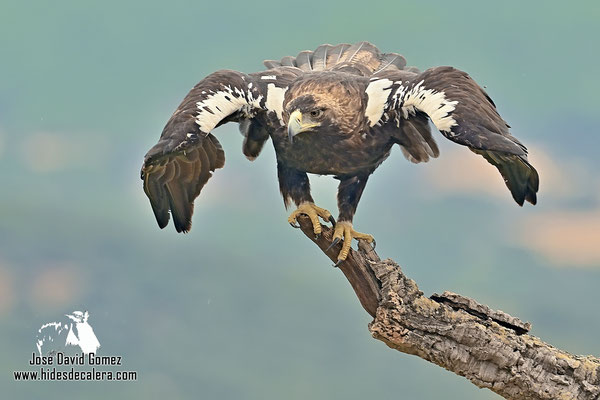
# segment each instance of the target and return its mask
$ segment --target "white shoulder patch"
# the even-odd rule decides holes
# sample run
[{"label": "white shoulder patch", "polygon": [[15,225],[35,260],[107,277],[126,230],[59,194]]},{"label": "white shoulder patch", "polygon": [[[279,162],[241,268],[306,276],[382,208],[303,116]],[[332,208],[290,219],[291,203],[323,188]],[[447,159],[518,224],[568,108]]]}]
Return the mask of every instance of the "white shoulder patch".
[{"label": "white shoulder patch", "polygon": [[402,111],[406,119],[408,113],[417,109],[427,114],[437,128],[441,131],[449,132],[452,126],[458,125],[451,115],[458,101],[447,101],[444,91],[437,91],[433,89],[427,89],[422,85],[424,81],[421,81],[410,90],[403,92],[407,89],[401,86],[398,90],[403,101]]},{"label": "white shoulder patch", "polygon": [[277,87],[274,83],[267,84],[267,92],[263,102],[263,96],[253,89],[252,83],[250,83],[247,90],[242,90],[236,87],[224,86],[221,90],[214,92],[211,91],[203,100],[196,103],[198,111],[195,122],[199,125],[201,132],[208,133],[222,120],[236,111],[241,111],[250,117],[254,115],[257,110],[262,108],[275,113],[283,126],[283,104],[285,93],[288,88]]},{"label": "white shoulder patch", "polygon": [[203,100],[196,103],[199,111],[196,117],[196,122],[199,126],[202,132],[208,133],[223,119],[247,104],[246,98],[236,91],[235,95],[230,86],[226,86],[223,90],[212,93]]},{"label": "white shoulder patch", "polygon": [[386,103],[392,88],[391,89],[393,82],[387,79],[380,79],[376,80],[372,80],[367,87],[365,91],[368,97],[367,106],[366,105],[365,116],[368,118],[370,126],[375,126],[381,118],[385,110]]},{"label": "white shoulder patch", "polygon": [[282,126],[283,126],[283,120],[282,116],[283,112],[283,105],[285,93],[289,87],[281,88],[276,86],[272,83],[269,83],[267,87],[267,94],[265,104],[267,110],[275,112]]},{"label": "white shoulder patch", "polygon": [[[234,112],[241,110],[245,111],[248,116],[252,114],[251,110],[260,108],[263,96],[256,93],[252,89],[252,83],[249,83],[247,91],[234,87],[226,86],[221,90],[216,92],[212,92],[203,100],[196,103],[198,111],[196,118],[196,122],[199,126],[202,132],[208,133],[222,120]],[[207,93],[203,90],[202,94]]]}]

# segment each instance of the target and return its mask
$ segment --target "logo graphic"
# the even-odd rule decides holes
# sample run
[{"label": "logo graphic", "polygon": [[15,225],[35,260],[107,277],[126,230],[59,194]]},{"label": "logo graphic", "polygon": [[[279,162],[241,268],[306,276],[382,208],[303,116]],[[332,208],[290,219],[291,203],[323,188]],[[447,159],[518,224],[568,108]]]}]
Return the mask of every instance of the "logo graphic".
[{"label": "logo graphic", "polygon": [[96,336],[92,327],[88,322],[89,312],[74,311],[70,314],[65,314],[65,320],[58,322],[50,322],[45,324],[40,327],[36,340],[36,345],[40,356],[52,354],[59,352],[65,353],[74,350],[85,354],[96,353],[98,349],[101,345]]},{"label": "logo graphic", "polygon": [[137,381],[137,371],[122,370],[123,360],[122,355],[96,355],[97,350],[101,347],[92,327],[88,322],[90,314],[86,311],[74,311],[69,314],[65,314],[62,320],[43,324],[38,331],[36,343],[38,354],[33,350],[28,364],[31,368],[27,370],[19,370],[13,371],[13,380],[19,381]]}]

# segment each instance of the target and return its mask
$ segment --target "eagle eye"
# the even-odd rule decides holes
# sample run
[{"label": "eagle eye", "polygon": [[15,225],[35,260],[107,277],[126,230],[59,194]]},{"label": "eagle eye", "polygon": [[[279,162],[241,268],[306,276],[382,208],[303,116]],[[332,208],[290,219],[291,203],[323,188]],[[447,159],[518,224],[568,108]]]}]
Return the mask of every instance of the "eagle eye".
[{"label": "eagle eye", "polygon": [[318,118],[322,115],[323,111],[322,109],[315,109],[311,111],[310,112],[310,116],[313,118]]}]

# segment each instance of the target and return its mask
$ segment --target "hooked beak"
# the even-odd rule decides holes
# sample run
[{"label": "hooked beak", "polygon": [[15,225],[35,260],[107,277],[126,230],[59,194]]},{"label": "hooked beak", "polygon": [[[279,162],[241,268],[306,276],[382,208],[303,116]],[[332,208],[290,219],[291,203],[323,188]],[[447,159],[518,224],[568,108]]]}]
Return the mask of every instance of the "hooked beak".
[{"label": "hooked beak", "polygon": [[302,113],[297,110],[291,113],[288,124],[288,135],[290,143],[293,143],[293,137],[303,131],[302,118]]},{"label": "hooked beak", "polygon": [[298,110],[294,110],[290,115],[288,126],[288,135],[290,143],[293,143],[293,137],[300,133],[320,125],[320,123],[316,122],[312,122],[309,117],[307,122],[303,122],[303,114]]}]

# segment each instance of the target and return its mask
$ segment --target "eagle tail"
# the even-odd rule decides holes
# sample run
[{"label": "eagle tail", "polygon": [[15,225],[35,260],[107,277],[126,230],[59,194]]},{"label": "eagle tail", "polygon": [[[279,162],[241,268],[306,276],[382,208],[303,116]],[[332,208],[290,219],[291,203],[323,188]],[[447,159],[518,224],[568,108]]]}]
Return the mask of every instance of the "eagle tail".
[{"label": "eagle tail", "polygon": [[402,55],[395,53],[386,53],[382,55],[380,64],[376,71],[372,74],[378,73],[385,70],[391,70],[395,69],[402,70],[406,67],[406,59]]},{"label": "eagle tail", "polygon": [[286,56],[279,61],[271,60],[264,61],[264,65],[269,69],[284,66],[296,67],[306,72],[328,70],[352,67],[362,72],[366,75],[369,75],[386,70],[406,70],[406,60],[402,55],[395,53],[381,53],[379,49],[369,42],[363,41],[351,45],[346,43],[333,46],[329,44],[325,44],[318,47],[313,51],[302,51],[296,57]]}]

